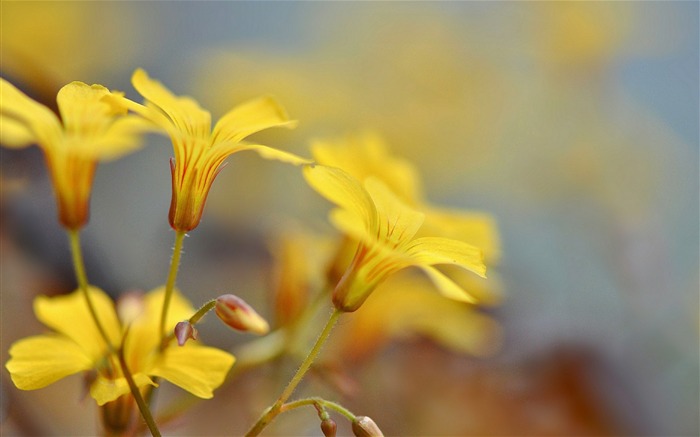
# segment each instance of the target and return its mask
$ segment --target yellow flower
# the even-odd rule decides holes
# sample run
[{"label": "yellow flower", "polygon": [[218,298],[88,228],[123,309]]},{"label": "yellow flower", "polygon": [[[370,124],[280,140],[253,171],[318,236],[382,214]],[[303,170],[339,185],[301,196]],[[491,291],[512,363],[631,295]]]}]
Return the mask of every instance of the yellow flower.
[{"label": "yellow flower", "polygon": [[36,143],[43,151],[52,180],[58,204],[59,220],[64,227],[73,230],[79,229],[87,223],[89,214],[89,201],[95,169],[98,161],[113,159],[132,151],[141,145],[140,134],[150,128],[146,122],[136,115],[126,115],[127,108],[108,96],[120,96],[100,85],[88,85],[81,82],[73,82],[63,87],[58,93],[57,97],[60,119],[48,108],[32,100],[8,82],[0,77],[0,141],[5,147],[20,148]]},{"label": "yellow flower", "polygon": [[[346,362],[356,362],[375,353],[390,341],[420,337],[425,337],[454,352],[482,356],[490,355],[497,350],[501,342],[501,328],[497,322],[488,316],[479,312],[476,306],[453,300],[435,292],[432,282],[418,271],[405,269],[392,275],[378,285],[375,291],[362,305],[362,309],[335,328],[333,341],[325,347],[331,350],[323,356]],[[333,245],[338,246],[338,239],[314,234],[298,226],[289,227],[277,239],[271,251],[275,258],[277,313],[285,314],[283,326],[297,322],[305,306],[320,293],[324,293],[329,264],[347,266],[353,255],[352,251],[342,260],[334,260]],[[479,300],[480,304],[495,304],[492,279],[486,280],[458,267],[450,266],[464,275],[449,271],[450,279],[469,280],[467,290]],[[295,312],[289,312],[289,308],[295,308]]]},{"label": "yellow flower", "polygon": [[333,300],[336,307],[344,311],[354,311],[359,308],[376,286],[391,274],[409,266],[416,266],[427,274],[441,293],[453,299],[466,302],[474,302],[475,298],[433,266],[442,264],[455,265],[484,277],[486,269],[481,250],[475,246],[453,239],[438,237],[415,237],[424,222],[424,214],[411,208],[401,201],[385,184],[375,177],[366,178],[363,186],[354,178],[340,169],[318,165],[304,167],[304,175],[310,185],[320,194],[340,207],[331,213],[331,219],[335,226],[359,242],[352,262],[333,292]]},{"label": "yellow flower", "polygon": [[296,123],[289,120],[283,108],[273,98],[265,97],[252,100],[237,106],[221,117],[212,130],[210,113],[204,110],[192,98],[175,96],[159,82],[151,79],[144,70],[139,69],[133,74],[132,83],[147,102],[144,106],[130,102],[130,107],[155,123],[170,136],[174,150],[174,158],[171,162],[172,184],[172,195],[169,217],[170,224],[176,231],[189,231],[198,226],[211,185],[228,155],[245,150],[253,150],[265,159],[273,159],[295,164],[301,164],[310,162],[295,155],[266,146],[241,142],[249,135],[273,127],[293,127]]},{"label": "yellow flower", "polygon": [[438,236],[452,238],[475,245],[483,251],[485,259],[490,262],[496,261],[500,255],[500,239],[495,221],[491,215],[479,212],[438,208],[425,201],[420,177],[414,166],[408,161],[392,155],[383,139],[374,132],[364,132],[333,140],[318,140],[313,142],[311,148],[314,159],[318,164],[341,168],[360,181],[372,176],[381,180],[401,201],[425,214],[425,222],[419,231],[421,235]]},{"label": "yellow flower", "polygon": [[[5,364],[15,385],[22,390],[39,389],[67,376],[83,371],[93,371],[96,377],[90,386],[90,393],[100,406],[113,401],[130,391],[117,359],[104,342],[94,323],[81,292],[76,291],[68,295],[50,298],[41,296],[34,300],[34,310],[38,319],[56,332],[22,339],[14,343],[10,349],[11,359]],[[201,398],[212,398],[214,389],[221,385],[235,358],[226,352],[191,342],[180,348],[173,340],[161,353],[158,327],[164,292],[162,287],[148,293],[139,304],[120,312],[121,321],[111,299],[99,289],[91,287],[90,291],[94,305],[114,350],[119,348],[125,334],[124,354],[127,365],[138,387],[154,385],[153,377],[163,378]],[[167,325],[174,327],[177,322],[190,317],[196,310],[176,292],[172,299]]]}]

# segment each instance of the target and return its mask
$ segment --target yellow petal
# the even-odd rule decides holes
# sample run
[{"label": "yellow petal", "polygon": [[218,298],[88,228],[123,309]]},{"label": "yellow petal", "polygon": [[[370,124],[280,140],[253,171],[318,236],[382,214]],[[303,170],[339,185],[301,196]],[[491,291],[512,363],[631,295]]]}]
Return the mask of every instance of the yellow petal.
[{"label": "yellow petal", "polygon": [[[196,101],[188,97],[180,97],[176,96],[158,81],[151,79],[145,71],[141,69],[137,69],[132,76],[132,84],[141,95],[148,101],[159,108],[165,114],[169,117],[170,121],[180,132],[185,133],[198,138],[208,138],[210,134],[211,124],[211,118],[210,113],[202,109]],[[156,122],[161,120],[152,120]]]},{"label": "yellow petal", "polygon": [[294,154],[276,149],[268,146],[244,143],[228,143],[224,144],[216,144],[209,153],[213,155],[207,159],[212,162],[214,157],[224,157],[240,151],[251,150],[255,152],[264,159],[275,160],[294,165],[301,165],[313,163],[312,161],[298,156]]},{"label": "yellow petal", "polygon": [[329,219],[336,228],[354,240],[361,241],[367,244],[376,244],[376,235],[369,232],[364,222],[359,220],[356,214],[344,209],[336,208],[331,211],[329,215]]},{"label": "yellow petal", "polygon": [[428,276],[441,294],[446,297],[457,301],[469,303],[477,303],[476,298],[469,294],[469,292],[461,287],[448,277],[433,267],[427,266],[419,266]]},{"label": "yellow petal", "polygon": [[412,304],[420,306],[425,309],[413,317],[402,317],[403,324],[401,328],[403,332],[414,332],[428,337],[440,344],[456,352],[472,354],[478,356],[488,356],[497,351],[501,343],[502,329],[496,321],[466,305],[433,293],[423,293],[419,295],[415,295]]},{"label": "yellow petal", "polygon": [[148,373],[152,375],[161,377],[199,397],[207,399],[213,397],[213,390],[222,384],[235,359],[232,355],[218,349],[188,343],[185,347],[172,347],[167,349],[164,355]]},{"label": "yellow petal", "polygon": [[291,128],[296,126],[296,121],[290,121],[283,107],[272,97],[266,96],[251,100],[237,106],[221,117],[215,126],[212,135],[212,143],[223,141],[239,142],[251,134],[273,127],[278,127],[282,126]]},{"label": "yellow petal", "polygon": [[414,210],[403,203],[399,199],[382,181],[374,177],[368,177],[365,181],[365,188],[370,195],[377,210],[378,215],[379,235],[379,239],[395,247],[409,243],[423,223],[424,218],[424,214]]},{"label": "yellow petal", "polygon": [[447,276],[465,290],[478,301],[480,306],[496,306],[501,304],[505,298],[504,287],[498,273],[491,270],[489,273],[488,279],[480,277],[460,267],[453,265],[440,265],[434,267]]},{"label": "yellow petal", "polygon": [[43,335],[26,338],[13,343],[9,351],[11,358],[6,364],[6,368],[10,372],[12,380],[17,387],[24,390],[30,390],[42,388],[62,378],[91,368],[93,363],[92,357],[86,353],[84,349],[71,340],[59,335]]},{"label": "yellow petal", "polygon": [[28,129],[26,125],[12,118],[0,114],[0,144],[6,147],[13,148],[21,148],[26,147],[35,143],[36,139],[33,133]]},{"label": "yellow petal", "polygon": [[90,85],[75,81],[64,86],[58,91],[57,101],[63,124],[68,132],[85,134],[91,131],[101,131],[114,115],[126,113],[126,109],[102,101],[103,97],[110,94],[108,89],[100,85]]},{"label": "yellow petal", "polygon": [[[143,311],[130,325],[129,334],[126,340],[125,349],[125,357],[130,366],[134,366],[135,370],[140,371],[144,369],[159,345],[160,341],[159,329],[163,302],[165,294],[165,287],[161,286],[147,293],[143,302]],[[196,311],[188,300],[183,297],[179,291],[175,289],[171,298],[165,325],[166,334],[171,333],[177,323],[190,318]]]},{"label": "yellow petal", "polygon": [[374,234],[377,228],[377,211],[369,195],[356,179],[340,169],[319,165],[304,166],[303,174],[311,187],[328,200],[355,215],[356,219],[360,221],[368,232]]},{"label": "yellow petal", "polygon": [[[34,300],[34,310],[37,317],[43,324],[65,335],[83,348],[90,357],[97,359],[102,356],[106,346],[91,316],[84,295],[78,290],[66,295],[53,297],[39,296]],[[90,286],[90,294],[96,313],[113,345],[118,345],[120,340],[120,325],[111,298],[98,288]]]},{"label": "yellow petal", "polygon": [[141,146],[141,134],[145,131],[154,129],[153,125],[139,116],[126,115],[127,107],[119,92],[112,93],[106,88],[100,85],[88,85],[81,82],[73,82],[63,87],[59,92],[57,99],[67,137],[71,153],[80,154],[94,158],[107,159],[114,159]]},{"label": "yellow petal", "polygon": [[479,248],[463,242],[446,238],[436,237],[422,237],[414,240],[407,249],[407,252],[417,265],[453,264],[473,272],[482,277],[486,277],[486,267],[483,261],[483,255]]},{"label": "yellow petal", "polygon": [[28,130],[32,132],[37,143],[44,147],[50,147],[55,144],[57,144],[62,136],[62,129],[61,124],[57,116],[49,109],[33,100],[20,91],[15,87],[4,79],[0,78],[0,113],[2,116],[14,119],[20,123],[25,125]]},{"label": "yellow petal", "polygon": [[500,256],[500,239],[497,224],[493,216],[484,213],[443,209],[432,207],[426,207],[426,221],[419,234],[427,236],[439,236],[459,240],[479,247],[484,253],[484,257],[491,262],[497,261]]},{"label": "yellow petal", "polygon": [[104,100],[115,106],[123,106],[147,120],[150,123],[157,133],[161,130],[166,131],[169,135],[181,136],[184,134],[178,130],[167,115],[159,108],[152,103],[147,101],[146,104],[141,104],[128,99],[121,95],[116,93],[112,93],[104,97]]},{"label": "yellow petal", "polygon": [[[192,316],[196,310],[188,300],[176,289],[174,289],[170,300],[168,313],[166,319],[166,329],[171,329],[179,322]],[[143,318],[151,322],[155,325],[160,323],[161,312],[165,295],[165,287],[161,286],[147,293],[145,300],[146,309]]]},{"label": "yellow petal", "polygon": [[398,196],[409,205],[414,205],[421,197],[420,181],[416,169],[410,162],[391,155],[388,147],[382,138],[374,132],[363,132],[361,133],[330,141],[314,141],[311,146],[312,155],[319,164],[341,168],[360,181],[364,181],[368,176],[374,176],[380,179]]},{"label": "yellow petal", "polygon": [[123,116],[112,122],[108,129],[99,136],[93,140],[89,146],[98,159],[105,160],[110,160],[118,158],[135,150],[141,148],[143,141],[142,134],[146,132],[155,131],[155,126],[148,121],[139,116],[126,115],[128,116]]},{"label": "yellow petal", "polygon": [[[113,379],[106,378],[100,375],[93,383],[90,388],[90,395],[96,400],[97,404],[101,406],[108,402],[115,401],[118,397],[131,392],[127,381],[124,377]],[[142,373],[136,373],[132,375],[137,387],[142,387],[148,385],[156,386],[158,385],[146,375]]]}]

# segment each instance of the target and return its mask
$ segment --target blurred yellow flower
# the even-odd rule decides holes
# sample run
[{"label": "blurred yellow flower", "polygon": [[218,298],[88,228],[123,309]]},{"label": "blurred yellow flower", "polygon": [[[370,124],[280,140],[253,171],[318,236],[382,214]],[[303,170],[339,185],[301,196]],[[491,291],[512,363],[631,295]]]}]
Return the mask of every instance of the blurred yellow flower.
[{"label": "blurred yellow flower", "polygon": [[349,174],[340,169],[319,165],[304,167],[304,175],[308,183],[321,195],[340,207],[331,213],[331,219],[335,226],[359,242],[352,262],[333,292],[333,300],[336,307],[344,311],[354,311],[359,308],[376,286],[391,274],[409,266],[420,267],[446,297],[465,302],[475,302],[474,297],[433,266],[441,264],[453,264],[484,277],[486,269],[481,251],[478,247],[453,239],[437,237],[415,237],[424,221],[424,214],[411,208],[404,203],[381,181],[374,177],[366,178],[363,185]]},{"label": "blurred yellow flower", "polygon": [[314,234],[306,230],[301,226],[288,225],[269,242],[269,250],[274,260],[272,275],[273,287],[273,296],[275,321],[278,326],[287,326],[297,321],[309,304],[314,294],[325,289],[327,282],[327,275],[328,264],[334,250],[334,243],[333,239]]},{"label": "blurred yellow flower", "polygon": [[361,182],[371,175],[380,179],[404,202],[412,206],[416,206],[422,198],[422,189],[420,178],[414,165],[407,160],[392,155],[385,141],[376,133],[368,131],[333,139],[314,140],[311,145],[311,149],[314,160],[320,164],[333,167],[341,168]]},{"label": "blurred yellow flower", "polygon": [[543,65],[567,69],[568,75],[585,73],[610,63],[623,47],[630,34],[634,19],[633,9],[623,2],[554,2],[538,4],[534,9],[537,26],[532,29],[535,40],[533,46],[539,49],[536,53],[540,56]]},{"label": "blurred yellow flower", "polygon": [[[76,78],[93,81],[97,78],[115,78],[121,76],[123,67],[137,63],[136,59],[147,59],[158,44],[146,35],[157,31],[157,23],[131,8],[120,5],[88,2],[43,2],[19,1],[14,2],[3,2],[0,17],[0,52],[2,59],[0,70],[3,76],[21,81],[21,87],[26,90],[31,89],[31,95],[46,104],[55,97],[57,90],[64,84]],[[120,31],[126,25],[130,25],[129,33]],[[109,20],[104,20],[104,16],[109,16]]]},{"label": "blurred yellow flower", "polygon": [[148,123],[139,116],[127,115],[127,108],[116,100],[105,97],[121,95],[99,85],[88,85],[81,82],[73,82],[65,86],[58,92],[57,101],[61,119],[49,109],[31,99],[5,80],[0,77],[0,143],[9,148],[22,148],[36,143],[43,151],[52,180],[58,204],[59,220],[64,227],[73,230],[79,229],[87,223],[89,214],[89,202],[95,169],[98,161],[116,158],[134,150],[141,145],[141,134],[150,128]]},{"label": "blurred yellow flower", "polygon": [[[68,295],[51,298],[42,295],[34,300],[34,310],[38,319],[56,332],[22,339],[14,343],[9,350],[11,357],[6,366],[15,385],[22,390],[39,389],[67,376],[83,371],[95,371],[96,377],[90,386],[90,393],[100,406],[131,392],[113,351],[120,347],[124,334],[124,357],[138,387],[156,385],[151,377],[161,377],[201,398],[212,398],[214,389],[221,385],[235,358],[224,351],[190,342],[182,348],[172,341],[161,352],[158,325],[164,294],[162,287],[149,292],[137,305],[132,301],[118,314],[111,299],[101,290],[92,286],[90,291],[94,305],[111,343],[111,349],[105,344],[93,321],[83,296],[78,290]],[[174,326],[177,322],[190,317],[195,312],[190,303],[176,293],[171,303],[167,326]]]},{"label": "blurred yellow flower", "polygon": [[283,108],[272,97],[263,97],[251,100],[235,107],[221,117],[212,130],[210,113],[204,110],[192,98],[175,96],[159,82],[150,78],[144,70],[138,69],[133,73],[132,84],[146,100],[145,106],[129,102],[131,108],[156,124],[169,135],[174,147],[174,158],[171,162],[172,184],[172,196],[169,217],[170,224],[176,231],[190,231],[198,226],[211,185],[228,155],[245,150],[253,150],[262,157],[294,164],[301,164],[310,162],[295,155],[266,146],[241,142],[250,135],[272,127],[293,127],[297,123],[289,120]]},{"label": "blurred yellow flower", "polygon": [[478,311],[475,306],[449,299],[434,292],[432,284],[426,279],[409,270],[403,270],[387,279],[377,287],[377,291],[363,304],[362,310],[357,312],[339,327],[335,334],[334,342],[329,346],[333,352],[325,356],[342,356],[344,362],[353,362],[371,355],[391,340],[404,340],[419,337],[427,338],[453,352],[487,357],[497,351],[501,344],[502,329],[496,320]]}]

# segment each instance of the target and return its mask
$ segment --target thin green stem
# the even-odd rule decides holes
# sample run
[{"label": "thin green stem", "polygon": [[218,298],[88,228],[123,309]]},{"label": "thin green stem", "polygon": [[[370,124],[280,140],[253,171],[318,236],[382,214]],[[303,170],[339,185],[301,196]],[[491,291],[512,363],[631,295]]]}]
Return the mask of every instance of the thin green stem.
[{"label": "thin green stem", "polygon": [[308,405],[320,406],[324,408],[331,409],[346,417],[351,422],[356,420],[356,416],[347,409],[339,404],[317,397],[312,397],[298,400],[286,403],[280,408],[280,413],[282,413],[297,408]]},{"label": "thin green stem", "polygon": [[304,340],[308,334],[306,330],[311,323],[308,323],[317,315],[319,310],[324,303],[328,301],[329,287],[325,287],[313,300],[306,308],[298,318],[287,327],[287,338],[284,346],[285,350],[283,352],[289,353],[294,351],[298,346],[298,344]]},{"label": "thin green stem", "polygon": [[118,353],[119,357],[120,366],[130,388],[132,395],[136,402],[140,412],[150,431],[153,437],[162,437],[154,420],[148,405],[142,396],[127,365],[124,355],[124,344],[128,331],[124,334],[124,339]]},{"label": "thin green stem", "polygon": [[160,327],[161,345],[165,340],[166,336],[165,327],[170,302],[175,285],[180,261],[185,234],[185,232],[180,231],[176,231],[175,241],[168,275],[166,284],[165,293],[159,327]]},{"label": "thin green stem", "polygon": [[330,334],[338,319],[343,312],[335,308],[334,310],[311,350],[300,366],[296,373],[290,381],[277,400],[271,407],[267,409],[250,430],[246,433],[246,437],[253,437],[259,435],[262,430],[281,412],[281,407],[293,393],[296,388],[317,357]]},{"label": "thin green stem", "polygon": [[78,286],[85,299],[87,307],[100,335],[106,344],[108,350],[113,350],[113,346],[104,328],[101,323],[91,298],[89,291],[89,285],[84,264],[80,242],[79,230],[67,230],[70,242],[73,263]]}]

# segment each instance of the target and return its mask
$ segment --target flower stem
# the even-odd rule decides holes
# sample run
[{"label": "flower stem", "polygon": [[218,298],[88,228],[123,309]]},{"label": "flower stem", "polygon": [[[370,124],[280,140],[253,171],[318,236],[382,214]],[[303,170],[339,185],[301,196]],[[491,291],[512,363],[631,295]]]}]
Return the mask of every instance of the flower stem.
[{"label": "flower stem", "polygon": [[133,397],[136,402],[140,412],[150,431],[153,437],[161,437],[159,430],[153,418],[147,403],[142,396],[127,365],[124,355],[124,345],[128,330],[124,337],[118,355],[121,368],[129,386]]},{"label": "flower stem", "polygon": [[166,337],[165,326],[170,302],[175,285],[180,261],[185,233],[181,231],[176,231],[175,241],[168,275],[166,285],[160,322],[160,329],[161,343],[162,345]]},{"label": "flower stem", "polygon": [[275,403],[267,409],[250,430],[246,433],[246,437],[253,437],[259,435],[262,430],[280,413],[283,405],[292,394],[305,375],[320,352],[342,312],[335,308],[329,319],[311,350],[300,366],[297,371]]},{"label": "flower stem", "polygon": [[81,248],[79,230],[68,230],[74,268],[78,286],[84,297],[91,316],[101,336],[109,350],[113,350],[113,346],[100,321],[89,293],[89,285],[84,264]]},{"label": "flower stem", "polygon": [[284,404],[280,409],[280,413],[284,412],[307,405],[321,406],[321,407],[334,410],[347,418],[351,422],[356,420],[356,416],[347,409],[339,404],[317,397],[310,398],[307,398],[294,401]]}]

